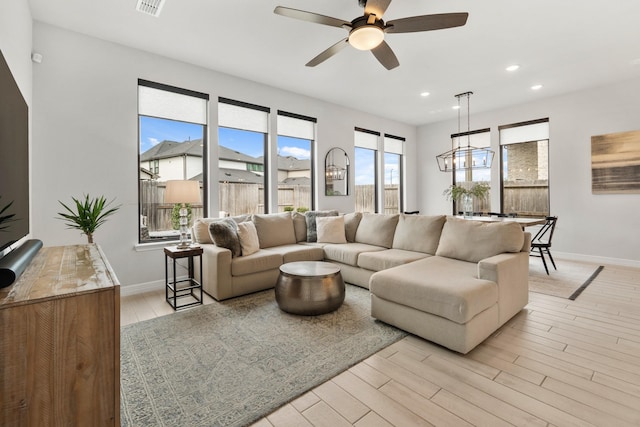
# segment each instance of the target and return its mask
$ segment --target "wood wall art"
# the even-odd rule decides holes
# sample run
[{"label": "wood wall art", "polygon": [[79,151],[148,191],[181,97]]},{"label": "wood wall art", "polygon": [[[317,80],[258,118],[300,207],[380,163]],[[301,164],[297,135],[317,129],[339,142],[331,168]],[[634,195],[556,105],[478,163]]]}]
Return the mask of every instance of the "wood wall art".
[{"label": "wood wall art", "polygon": [[629,131],[595,136],[591,137],[592,179],[592,194],[631,193],[640,193],[640,131]]}]

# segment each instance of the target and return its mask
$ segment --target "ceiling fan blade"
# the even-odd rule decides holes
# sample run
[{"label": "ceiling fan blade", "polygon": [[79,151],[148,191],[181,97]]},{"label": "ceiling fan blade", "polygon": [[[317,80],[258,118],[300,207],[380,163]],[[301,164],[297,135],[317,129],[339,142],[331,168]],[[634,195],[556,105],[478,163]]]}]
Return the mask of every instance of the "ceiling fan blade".
[{"label": "ceiling fan blade", "polygon": [[365,11],[364,9],[365,14],[375,14],[378,19],[381,19],[386,10],[391,2],[391,0],[366,0]]},{"label": "ceiling fan blade", "polygon": [[318,55],[305,65],[309,67],[313,67],[323,62],[331,57],[336,54],[349,44],[347,40],[349,39],[345,38],[330,47]]},{"label": "ceiling fan blade", "polygon": [[417,16],[398,19],[387,22],[385,28],[385,32],[390,33],[402,33],[426,31],[443,29],[461,26],[465,25],[468,17],[468,13],[448,13],[446,14],[437,14]]},{"label": "ceiling fan blade", "polygon": [[371,51],[381,64],[388,70],[390,70],[399,66],[399,61],[390,47],[385,41],[381,41],[383,42],[375,48],[371,50]]},{"label": "ceiling fan blade", "polygon": [[274,10],[275,14],[310,22],[320,24],[342,28],[344,27],[351,28],[351,23],[343,20],[310,12],[290,8],[278,6]]}]

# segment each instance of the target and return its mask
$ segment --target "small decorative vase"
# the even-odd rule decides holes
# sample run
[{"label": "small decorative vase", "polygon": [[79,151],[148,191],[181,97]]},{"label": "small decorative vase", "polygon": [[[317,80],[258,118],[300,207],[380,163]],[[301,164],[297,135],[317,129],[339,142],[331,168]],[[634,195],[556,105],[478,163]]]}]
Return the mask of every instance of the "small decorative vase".
[{"label": "small decorative vase", "polygon": [[464,218],[471,218],[473,215],[473,199],[472,195],[468,194],[464,194],[461,199],[462,203],[462,207],[463,213]]}]

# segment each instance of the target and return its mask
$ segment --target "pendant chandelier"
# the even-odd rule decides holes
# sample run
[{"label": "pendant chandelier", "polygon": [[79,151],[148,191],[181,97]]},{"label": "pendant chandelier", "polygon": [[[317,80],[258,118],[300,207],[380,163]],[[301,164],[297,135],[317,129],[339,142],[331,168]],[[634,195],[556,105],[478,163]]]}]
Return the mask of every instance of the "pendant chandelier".
[{"label": "pendant chandelier", "polygon": [[334,149],[331,149],[327,155],[328,158],[326,162],[325,169],[325,173],[327,181],[339,181],[345,179],[346,168],[336,165],[334,161]]},{"label": "pendant chandelier", "polygon": [[[470,145],[470,105],[469,98],[474,93],[471,91],[455,95],[458,100],[458,133],[452,136],[452,149],[436,156],[439,169],[443,172],[451,172],[455,170],[463,170],[472,169],[491,168],[493,158],[495,153],[487,148],[479,148]],[[460,117],[461,103],[460,98],[467,97],[467,133],[461,133],[460,126]],[[467,138],[467,147],[460,146],[460,140],[465,134]],[[457,147],[454,146],[454,142],[457,138]]]}]

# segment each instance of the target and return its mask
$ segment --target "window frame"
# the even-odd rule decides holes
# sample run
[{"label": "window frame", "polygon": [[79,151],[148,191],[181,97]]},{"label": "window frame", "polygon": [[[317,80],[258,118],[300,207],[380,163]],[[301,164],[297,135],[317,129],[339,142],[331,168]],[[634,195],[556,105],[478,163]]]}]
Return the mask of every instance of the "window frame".
[{"label": "window frame", "polygon": [[[139,78],[136,86],[138,103],[137,104],[137,124],[138,128],[137,149],[137,184],[138,194],[137,198],[138,212],[137,242],[141,245],[153,244],[159,242],[171,242],[180,240],[180,236],[168,236],[151,239],[142,239],[141,232],[143,224],[142,216],[141,195],[141,157],[140,146],[141,134],[140,117],[151,117],[164,120],[174,121],[178,121],[195,124],[202,126],[202,141],[203,145],[202,154],[202,214],[204,218],[208,216],[208,144],[209,94],[188,89],[151,81]],[[153,89],[165,91],[170,93],[194,97],[205,101],[204,123],[186,122],[183,120],[149,115],[140,113],[140,86]],[[159,160],[154,160],[153,168],[150,172],[157,175],[159,172]]]},{"label": "window frame", "polygon": [[[310,199],[309,210],[315,210],[317,193],[316,188],[316,149],[317,127],[317,118],[303,115],[282,110],[277,110],[277,116],[287,117],[293,119],[307,121],[313,123],[313,139],[308,140],[310,142],[309,146],[310,154]],[[281,135],[279,129],[276,131],[276,148],[279,148],[279,136],[294,138],[303,140],[307,140],[306,138],[288,135]],[[279,200],[276,200],[276,204],[279,204]]]},{"label": "window frame", "polygon": [[[220,146],[220,141],[219,137],[221,128],[232,129],[249,132],[260,133],[264,134],[263,143],[263,177],[263,213],[270,213],[270,192],[269,190],[271,181],[269,176],[270,172],[269,155],[269,137],[270,139],[269,127],[271,108],[241,101],[219,96],[218,99],[218,105],[223,104],[259,111],[267,114],[266,122],[267,124],[266,129],[263,133],[256,130],[225,126],[220,124],[220,118],[218,117],[217,129],[218,135],[218,146]],[[219,169],[220,156],[218,155],[216,170]],[[221,211],[225,208],[219,204],[219,208]],[[217,197],[220,198],[220,192]]]}]

